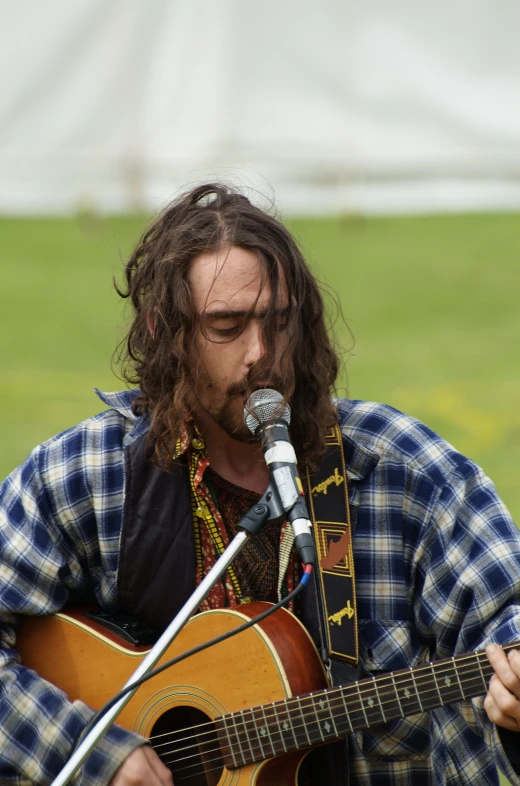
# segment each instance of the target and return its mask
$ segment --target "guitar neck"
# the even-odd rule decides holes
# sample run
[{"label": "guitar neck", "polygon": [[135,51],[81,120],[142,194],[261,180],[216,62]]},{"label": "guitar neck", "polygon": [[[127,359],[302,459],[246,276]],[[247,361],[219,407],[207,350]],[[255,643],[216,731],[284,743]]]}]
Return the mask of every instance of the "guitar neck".
[{"label": "guitar neck", "polygon": [[[237,767],[339,738],[349,733],[400,717],[405,717],[464,700],[486,693],[493,670],[484,652],[478,652],[394,672],[333,688],[323,690],[232,713],[216,719],[217,732],[227,766]],[[518,647],[517,643],[504,647],[505,652]]]}]

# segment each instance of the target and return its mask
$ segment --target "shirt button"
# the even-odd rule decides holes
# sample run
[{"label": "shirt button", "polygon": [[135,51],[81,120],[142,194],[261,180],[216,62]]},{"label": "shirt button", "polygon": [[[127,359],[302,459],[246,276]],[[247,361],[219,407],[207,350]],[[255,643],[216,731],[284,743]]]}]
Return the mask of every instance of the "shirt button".
[{"label": "shirt button", "polygon": [[192,445],[195,449],[200,450],[204,448],[204,444],[200,439],[196,438],[195,437],[192,441]]},{"label": "shirt button", "polygon": [[196,510],[196,515],[200,517],[204,517],[204,511],[202,507],[200,505]]}]

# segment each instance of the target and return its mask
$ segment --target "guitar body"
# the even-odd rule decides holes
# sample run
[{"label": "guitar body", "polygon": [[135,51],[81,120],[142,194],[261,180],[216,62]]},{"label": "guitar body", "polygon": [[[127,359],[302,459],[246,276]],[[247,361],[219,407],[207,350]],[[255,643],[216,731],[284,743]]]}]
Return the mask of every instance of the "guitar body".
[{"label": "guitar body", "polygon": [[[302,759],[308,751],[294,752],[234,769],[226,769],[220,757],[215,738],[204,739],[208,726],[203,726],[197,735],[197,727],[222,715],[325,688],[326,679],[320,658],[306,630],[294,616],[285,610],[279,610],[260,624],[183,661],[145,683],[118,716],[116,723],[151,739],[161,758],[172,768],[175,786],[294,786]],[[87,620],[80,612],[67,612],[48,617],[28,619],[19,630],[18,647],[23,663],[66,692],[71,700],[80,699],[95,710],[104,705],[130,678],[149,648],[132,646],[97,623]],[[170,647],[161,662],[168,660],[251,619],[267,607],[265,603],[253,603],[234,609],[215,610],[197,615],[190,621]],[[183,733],[177,734],[177,746],[160,741],[173,739],[171,733],[189,727],[192,739],[201,738],[198,755],[183,756]]]}]

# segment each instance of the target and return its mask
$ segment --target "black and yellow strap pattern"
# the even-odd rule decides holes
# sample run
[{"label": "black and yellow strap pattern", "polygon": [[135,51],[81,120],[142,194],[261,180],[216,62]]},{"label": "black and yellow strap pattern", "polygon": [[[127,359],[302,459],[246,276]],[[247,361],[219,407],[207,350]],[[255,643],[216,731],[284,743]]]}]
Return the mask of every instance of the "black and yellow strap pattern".
[{"label": "black and yellow strap pattern", "polygon": [[327,448],[318,468],[311,476],[307,471],[306,489],[313,526],[317,554],[316,581],[326,647],[330,656],[356,665],[358,658],[358,636],[354,566],[347,478],[341,431],[336,425],[326,437]]}]

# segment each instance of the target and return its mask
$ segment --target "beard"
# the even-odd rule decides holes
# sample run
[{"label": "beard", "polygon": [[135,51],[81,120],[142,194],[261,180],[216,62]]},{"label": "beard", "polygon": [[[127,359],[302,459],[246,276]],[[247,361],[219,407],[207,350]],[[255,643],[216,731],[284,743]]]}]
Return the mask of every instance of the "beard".
[{"label": "beard", "polygon": [[243,418],[243,407],[237,407],[237,400],[241,403],[241,399],[228,399],[219,409],[211,410],[207,410],[213,419],[226,434],[233,439],[245,443],[255,443],[258,441],[246,425]]},{"label": "beard", "polygon": [[198,379],[197,402],[222,430],[233,439],[245,443],[253,443],[257,441],[244,422],[244,397],[247,384],[245,380],[233,384],[223,393],[207,376]]},{"label": "beard", "polygon": [[[243,443],[253,444],[258,442],[257,438],[250,430],[244,421],[244,408],[247,397],[260,386],[248,377],[230,385],[225,393],[222,403],[218,403],[218,399],[222,399],[222,394],[208,377],[199,380],[199,385],[203,390],[203,395],[197,396],[198,402],[224,432],[233,439]],[[270,382],[269,386],[280,391],[281,383],[277,377]]]}]

